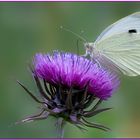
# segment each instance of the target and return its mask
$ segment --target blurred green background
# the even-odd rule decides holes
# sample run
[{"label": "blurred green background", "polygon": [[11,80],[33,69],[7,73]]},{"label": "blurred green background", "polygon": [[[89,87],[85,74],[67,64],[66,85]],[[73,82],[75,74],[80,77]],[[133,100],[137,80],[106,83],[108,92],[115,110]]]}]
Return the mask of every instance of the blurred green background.
[{"label": "blurred green background", "polygon": [[[32,79],[31,74],[27,66],[31,61],[34,54],[38,52],[50,52],[53,50],[59,50],[68,51],[76,53],[77,51],[77,47],[76,42],[78,38],[71,34],[60,29],[61,25],[79,34],[83,31],[82,35],[89,41],[94,41],[103,29],[117,20],[132,13],[140,10],[140,3],[138,2],[85,2],[56,2],[52,3],[48,2],[44,3],[35,2],[29,3],[22,2],[18,3],[1,3],[0,4],[0,80],[0,138],[52,138],[56,137],[55,126],[54,128],[55,121],[51,117],[46,120],[19,125],[14,125],[15,122],[22,119],[27,116],[31,115],[38,112],[38,104],[33,101],[16,82],[16,78],[21,81],[38,96],[37,90]],[[104,124],[113,130],[110,132],[104,132],[94,129],[90,129],[86,132],[82,132],[73,126],[69,124],[65,127],[65,133],[64,137],[69,138],[98,138],[140,137],[140,76],[136,77],[121,76],[121,85],[119,91],[113,95],[110,99],[102,104],[102,107],[113,107],[113,109],[92,118],[91,121],[98,122]],[[79,46],[80,54],[84,54],[84,49],[82,43]]]}]

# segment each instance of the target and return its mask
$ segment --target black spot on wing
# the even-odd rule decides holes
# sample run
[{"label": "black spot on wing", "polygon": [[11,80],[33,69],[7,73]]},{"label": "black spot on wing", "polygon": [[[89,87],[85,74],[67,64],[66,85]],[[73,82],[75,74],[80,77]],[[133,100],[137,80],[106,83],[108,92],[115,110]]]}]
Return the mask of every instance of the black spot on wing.
[{"label": "black spot on wing", "polygon": [[137,30],[135,29],[132,29],[128,30],[128,33],[132,34],[133,33],[137,33]]}]

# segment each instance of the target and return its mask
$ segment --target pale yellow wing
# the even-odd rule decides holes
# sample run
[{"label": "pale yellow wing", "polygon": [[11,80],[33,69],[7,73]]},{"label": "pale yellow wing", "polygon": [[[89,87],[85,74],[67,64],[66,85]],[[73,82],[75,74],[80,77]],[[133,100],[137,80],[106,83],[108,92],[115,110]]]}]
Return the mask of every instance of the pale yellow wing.
[{"label": "pale yellow wing", "polygon": [[[102,58],[106,58],[108,60],[124,74],[130,76],[135,76],[140,75],[140,12],[133,14],[122,19],[110,26],[99,36],[95,42],[95,46],[96,50],[100,53],[100,57]],[[103,60],[104,59],[99,59],[99,61]]]}]

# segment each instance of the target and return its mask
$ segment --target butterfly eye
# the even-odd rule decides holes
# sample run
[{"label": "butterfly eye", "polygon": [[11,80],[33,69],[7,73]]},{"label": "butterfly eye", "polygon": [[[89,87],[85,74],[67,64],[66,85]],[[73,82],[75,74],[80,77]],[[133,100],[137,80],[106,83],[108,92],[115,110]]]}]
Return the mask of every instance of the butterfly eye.
[{"label": "butterfly eye", "polygon": [[88,49],[90,49],[90,46],[88,45],[85,47]]},{"label": "butterfly eye", "polygon": [[137,30],[135,29],[131,29],[127,31],[129,32],[127,33],[131,33],[129,34],[133,33],[137,33]]}]

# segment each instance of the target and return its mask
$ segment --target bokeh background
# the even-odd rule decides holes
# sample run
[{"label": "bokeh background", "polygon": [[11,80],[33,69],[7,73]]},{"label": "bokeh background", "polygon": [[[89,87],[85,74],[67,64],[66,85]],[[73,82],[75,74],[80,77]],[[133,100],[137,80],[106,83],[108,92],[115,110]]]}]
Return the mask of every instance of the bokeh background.
[{"label": "bokeh background", "polygon": [[[21,81],[30,89],[34,92],[35,96],[39,94],[34,84],[30,71],[28,69],[28,65],[32,60],[33,55],[38,52],[51,52],[54,50],[62,50],[77,53],[77,45],[76,43],[78,38],[72,34],[59,29],[61,25],[85,37],[89,41],[94,41],[103,29],[117,20],[132,13],[140,10],[140,2],[71,2],[52,2],[54,3],[47,2],[43,3],[37,2],[28,3],[24,2],[16,3],[1,3],[0,4],[0,138],[56,138],[55,124],[55,120],[51,117],[46,120],[19,125],[14,125],[15,122],[24,118],[25,117],[38,112],[38,104],[34,102],[16,82],[17,79]],[[99,130],[86,128],[88,129],[88,131],[82,132],[70,124],[65,127],[65,133],[64,137],[69,138],[105,138],[136,137],[140,137],[140,76],[136,77],[121,76],[121,85],[119,91],[112,96],[109,100],[104,102],[100,107],[113,107],[113,109],[90,119],[92,121],[101,123],[111,128],[112,132],[103,132]],[[83,44],[79,43],[79,53],[84,54]]]}]

